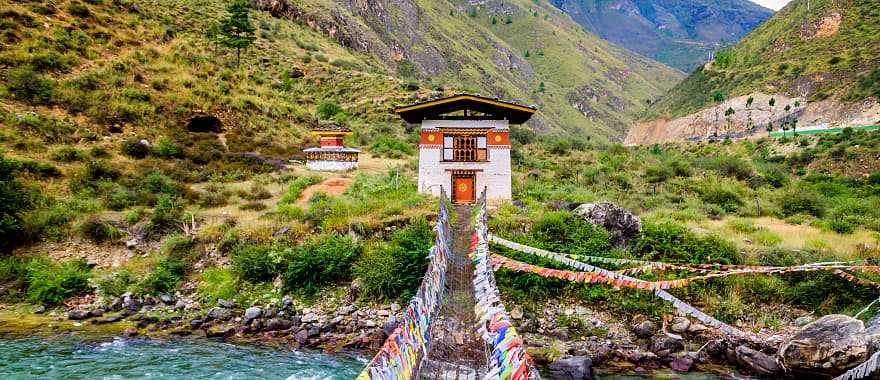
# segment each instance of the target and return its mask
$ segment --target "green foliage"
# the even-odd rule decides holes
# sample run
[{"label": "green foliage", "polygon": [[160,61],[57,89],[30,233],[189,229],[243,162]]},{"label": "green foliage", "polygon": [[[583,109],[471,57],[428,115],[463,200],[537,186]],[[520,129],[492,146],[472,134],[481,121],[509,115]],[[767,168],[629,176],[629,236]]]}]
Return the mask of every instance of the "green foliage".
[{"label": "green foliage", "polygon": [[271,281],[278,273],[282,265],[283,254],[268,244],[260,244],[256,245],[248,244],[243,244],[236,248],[232,255],[232,270],[242,279],[252,282],[258,282]]},{"label": "green foliage", "polygon": [[317,113],[320,119],[324,120],[331,119],[338,115],[343,113],[343,109],[336,103],[332,101],[326,100],[320,103],[317,108]]},{"label": "green foliage", "polygon": [[83,18],[89,17],[91,14],[87,6],[81,3],[74,1],[69,4],[67,8],[67,12],[71,14],[78,17]]},{"label": "green foliage", "polygon": [[219,299],[234,299],[238,294],[238,280],[234,272],[229,269],[214,267],[206,269],[202,274],[198,286],[198,293],[207,298],[209,302],[213,302]]},{"label": "green foliage", "polygon": [[123,143],[121,147],[121,152],[125,155],[132,158],[139,159],[145,158],[150,152],[149,147],[141,142],[140,139],[134,138],[130,138]]},{"label": "green foliage", "polygon": [[354,270],[355,275],[363,281],[364,296],[374,299],[397,299],[408,300],[414,295],[420,285],[428,264],[427,256],[434,242],[435,234],[426,220],[422,218],[393,233],[390,242],[369,247],[357,263]]},{"label": "green foliage", "polygon": [[322,286],[351,278],[350,277],[351,269],[353,263],[360,253],[361,247],[349,237],[334,233],[330,233],[314,236],[306,241],[303,245],[297,248],[290,259],[287,271],[283,275],[284,290],[292,292],[302,292],[306,294],[315,294]]},{"label": "green foliage", "polygon": [[806,214],[821,217],[824,215],[826,207],[824,201],[815,192],[803,189],[794,189],[782,194],[778,197],[777,202],[786,217],[798,214]]},{"label": "green foliage", "polygon": [[93,215],[89,217],[78,226],[77,229],[80,235],[96,243],[105,243],[103,242],[118,240],[124,235],[116,226]]},{"label": "green foliage", "polygon": [[417,77],[418,71],[417,66],[411,60],[403,59],[397,62],[397,76],[404,79],[413,79]]},{"label": "green foliage", "polygon": [[69,146],[62,146],[62,147],[53,151],[51,156],[52,160],[62,162],[70,162],[83,161],[85,158],[85,154],[77,148]]},{"label": "green foliage", "polygon": [[0,284],[5,284],[14,281],[26,281],[28,263],[32,260],[26,257],[12,256],[0,256]]},{"label": "green foliage", "polygon": [[634,252],[638,257],[648,260],[654,260],[676,262],[702,263],[711,262],[730,264],[740,263],[741,259],[734,245],[720,237],[714,235],[698,236],[692,232],[686,227],[672,223],[667,222],[663,223],[647,223],[643,224],[642,238],[637,242]]},{"label": "green foliage", "polygon": [[160,234],[168,231],[177,226],[182,220],[182,207],[178,200],[169,195],[165,194],[159,197],[147,227],[150,234]]},{"label": "green foliage", "polygon": [[184,277],[193,260],[192,250],[195,248],[195,241],[190,238],[179,236],[171,236],[163,243],[162,250],[164,256],[150,273],[143,279],[139,285],[139,290],[145,294],[158,295],[172,293],[179,283]]},{"label": "green foliage", "polygon": [[370,148],[370,152],[375,155],[383,157],[396,158],[402,158],[409,155],[413,155],[414,151],[413,145],[394,136],[383,135],[374,141]]},{"label": "green foliage", "polygon": [[539,243],[541,247],[553,251],[581,255],[608,256],[612,249],[613,236],[602,227],[595,227],[590,223],[568,212],[548,212],[532,226],[532,237]]},{"label": "green foliage", "polygon": [[734,57],[733,58],[734,52],[730,49],[721,49],[715,53],[715,58],[714,62],[718,68],[723,69],[731,67],[733,63]]},{"label": "green foliage", "polygon": [[256,38],[254,33],[256,29],[252,25],[249,18],[249,3],[245,0],[233,0],[227,7],[228,16],[221,21],[219,29],[219,43],[223,46],[236,50],[236,65],[240,65],[240,60],[241,50],[248,48],[255,42]]},{"label": "green foliage", "polygon": [[118,297],[129,291],[135,290],[132,288],[136,283],[134,276],[130,271],[125,270],[113,273],[109,273],[95,279],[95,283],[98,295],[105,297]]},{"label": "green foliage", "polygon": [[6,87],[9,93],[14,99],[34,104],[48,104],[52,102],[53,97],[55,90],[55,83],[52,79],[47,79],[42,75],[38,73],[30,66],[24,66],[19,68],[11,69],[7,73]]},{"label": "green foliage", "polygon": [[157,156],[162,157],[177,157],[182,153],[180,148],[175,141],[169,138],[163,136],[157,139],[152,149],[152,153]]},{"label": "green foliage", "polygon": [[880,98],[880,68],[876,68],[866,75],[860,75],[857,79],[855,85],[850,89],[848,94],[845,96],[845,100],[850,101],[857,101],[872,96]]},{"label": "green foliage", "polygon": [[828,227],[830,230],[840,234],[852,234],[855,230],[855,226],[847,220],[841,219],[835,219],[828,222]]},{"label": "green foliage", "polygon": [[84,294],[90,290],[89,286],[90,270],[84,261],[69,261],[58,264],[52,262],[46,258],[34,258],[27,266],[27,280],[28,286],[27,291],[28,299],[32,302],[50,305],[58,304],[68,297]]},{"label": "green foliage", "polygon": [[21,235],[23,231],[23,213],[32,208],[34,197],[28,193],[17,175],[20,165],[17,161],[6,158],[0,153],[0,254],[23,242]]}]

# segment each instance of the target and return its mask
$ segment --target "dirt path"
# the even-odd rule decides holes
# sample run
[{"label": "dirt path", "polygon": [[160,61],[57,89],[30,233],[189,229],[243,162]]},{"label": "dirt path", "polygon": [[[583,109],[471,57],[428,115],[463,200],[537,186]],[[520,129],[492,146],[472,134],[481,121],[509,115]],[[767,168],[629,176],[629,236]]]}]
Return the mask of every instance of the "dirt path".
[{"label": "dirt path", "polygon": [[431,333],[429,358],[419,377],[423,379],[475,379],[482,378],[486,368],[486,356],[485,345],[475,331],[476,319],[474,311],[475,301],[473,289],[473,264],[468,256],[471,238],[474,231],[471,225],[471,206],[456,206],[457,217],[452,233],[452,252],[449,258],[447,273],[447,287],[439,317],[433,324]]},{"label": "dirt path", "polygon": [[306,188],[296,203],[297,206],[303,206],[307,205],[309,200],[315,193],[322,192],[331,195],[339,195],[344,193],[353,180],[349,178],[331,178]]}]

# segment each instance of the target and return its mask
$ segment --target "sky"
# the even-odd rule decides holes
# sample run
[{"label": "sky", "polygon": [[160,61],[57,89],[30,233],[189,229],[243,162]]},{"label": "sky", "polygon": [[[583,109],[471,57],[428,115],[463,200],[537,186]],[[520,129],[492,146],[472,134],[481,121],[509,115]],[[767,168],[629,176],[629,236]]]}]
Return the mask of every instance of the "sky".
[{"label": "sky", "polygon": [[765,7],[775,10],[779,10],[789,2],[792,0],[750,0]]}]

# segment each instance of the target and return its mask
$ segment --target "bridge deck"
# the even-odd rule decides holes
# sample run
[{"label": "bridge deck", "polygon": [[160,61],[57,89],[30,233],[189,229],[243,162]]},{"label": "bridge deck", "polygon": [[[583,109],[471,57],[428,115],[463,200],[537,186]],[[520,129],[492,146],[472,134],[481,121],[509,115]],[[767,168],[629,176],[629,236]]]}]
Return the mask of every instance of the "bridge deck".
[{"label": "bridge deck", "polygon": [[482,378],[486,371],[486,346],[475,330],[477,321],[474,312],[475,301],[473,285],[473,275],[474,267],[468,255],[473,228],[471,224],[471,206],[455,206],[457,216],[452,231],[452,251],[449,257],[446,280],[447,286],[442,307],[438,317],[432,327],[430,352],[428,359],[420,372],[420,378],[427,379],[461,380]]}]

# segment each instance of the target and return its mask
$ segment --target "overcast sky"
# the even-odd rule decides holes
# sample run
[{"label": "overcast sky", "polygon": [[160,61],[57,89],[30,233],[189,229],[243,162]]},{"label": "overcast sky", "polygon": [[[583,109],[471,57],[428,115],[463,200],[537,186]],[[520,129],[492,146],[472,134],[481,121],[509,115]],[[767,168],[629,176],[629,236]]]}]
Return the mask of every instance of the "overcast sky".
[{"label": "overcast sky", "polygon": [[792,0],[750,0],[765,7],[775,10],[779,10],[789,2]]}]

